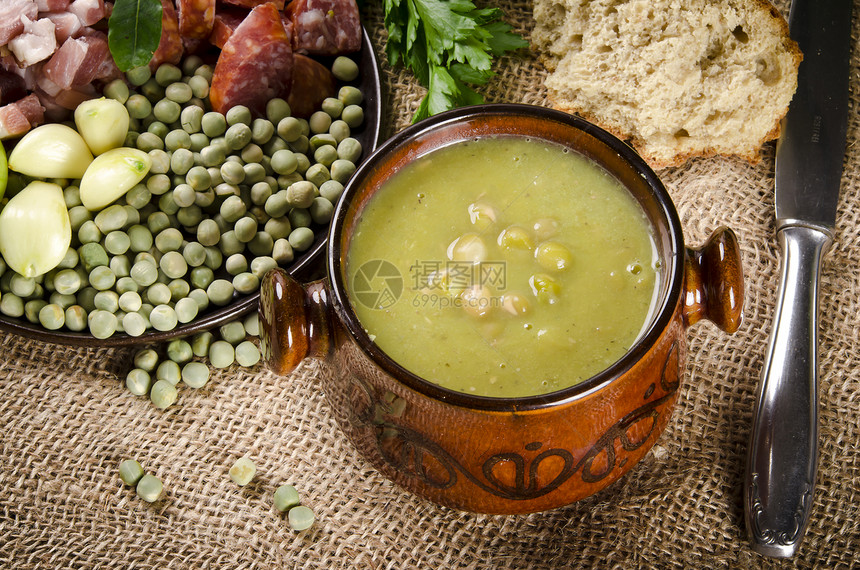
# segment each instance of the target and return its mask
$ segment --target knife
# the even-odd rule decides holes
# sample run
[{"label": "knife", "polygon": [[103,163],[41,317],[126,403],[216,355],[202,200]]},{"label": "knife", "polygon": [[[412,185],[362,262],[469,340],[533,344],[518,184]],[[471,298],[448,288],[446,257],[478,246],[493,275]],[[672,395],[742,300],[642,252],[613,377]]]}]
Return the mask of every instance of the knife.
[{"label": "knife", "polygon": [[790,34],[805,55],[798,72],[798,86],[784,121],[776,149],[775,200],[777,239],[783,255],[774,320],[758,390],[748,449],[744,489],[745,524],[752,548],[762,555],[785,558],[795,555],[808,525],[816,478],[818,447],[818,322],[819,278],[822,259],[832,243],[846,141],[852,0],[792,0],[789,19]]}]

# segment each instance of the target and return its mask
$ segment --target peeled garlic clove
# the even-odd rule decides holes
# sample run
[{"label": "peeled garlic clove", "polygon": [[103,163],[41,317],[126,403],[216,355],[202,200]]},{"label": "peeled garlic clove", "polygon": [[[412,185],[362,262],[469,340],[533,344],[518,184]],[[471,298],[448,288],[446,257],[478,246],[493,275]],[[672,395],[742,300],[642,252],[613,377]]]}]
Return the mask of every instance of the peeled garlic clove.
[{"label": "peeled garlic clove", "polygon": [[9,200],[0,213],[0,251],[8,266],[24,277],[31,278],[44,274],[56,267],[65,256],[71,243],[71,225],[63,194],[62,188],[56,184],[38,181],[33,181]]},{"label": "peeled garlic clove", "polygon": [[129,125],[129,115],[125,106],[117,100],[102,98],[84,101],[75,109],[74,118],[78,131],[94,155],[99,155],[108,150],[122,146],[127,136]]},{"label": "peeled garlic clove", "polygon": [[144,178],[151,166],[151,160],[148,154],[140,150],[126,147],[122,147],[109,150],[97,156],[83,174],[80,185],[80,196],[82,204],[90,211],[100,210],[124,194]]},{"label": "peeled garlic clove", "polygon": [[41,178],[81,178],[93,159],[92,153],[80,134],[68,126],[56,123],[39,126],[25,134],[15,146],[9,156],[8,165],[9,169],[30,176]]}]

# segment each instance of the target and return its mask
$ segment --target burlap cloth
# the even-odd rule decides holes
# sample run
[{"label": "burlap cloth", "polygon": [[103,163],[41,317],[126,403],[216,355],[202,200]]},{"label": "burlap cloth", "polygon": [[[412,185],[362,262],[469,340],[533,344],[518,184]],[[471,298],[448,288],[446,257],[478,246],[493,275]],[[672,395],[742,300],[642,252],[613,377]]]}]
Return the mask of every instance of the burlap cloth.
[{"label": "burlap cloth", "polygon": [[[406,493],[376,473],[340,433],[315,382],[316,364],[306,361],[290,378],[277,377],[263,368],[220,370],[203,390],[181,390],[178,404],[163,412],[125,390],[123,379],[130,365],[131,349],[88,349],[51,345],[9,335],[0,336],[0,565],[4,568],[266,569],[273,568],[854,568],[860,545],[860,372],[857,368],[860,303],[860,153],[857,104],[860,97],[860,45],[853,50],[849,141],[835,243],[824,264],[821,307],[820,468],[810,527],[798,557],[785,563],[763,558],[750,551],[745,538],[741,490],[748,431],[774,303],[779,260],[773,233],[773,147],[757,167],[729,159],[699,160],[661,173],[681,213],[687,244],[699,245],[719,224],[732,227],[740,239],[745,264],[747,300],[744,326],[730,337],[706,322],[688,330],[689,357],[676,411],[659,443],[627,477],[595,496],[568,507],[526,516],[492,516],[463,513],[433,505]],[[380,55],[385,95],[386,137],[407,124],[422,95],[408,74],[390,69],[382,52],[381,9],[370,1],[362,14]],[[545,104],[540,66],[529,56],[506,58],[488,92],[489,100]],[[318,517],[312,531],[295,534],[272,506],[271,493],[283,482],[293,482]],[[164,481],[165,498],[150,506],[118,481],[117,464],[132,456]],[[247,488],[236,487],[226,475],[234,460],[246,454],[256,462],[259,477]],[[518,30],[527,35],[531,27],[528,1],[501,3]]]}]

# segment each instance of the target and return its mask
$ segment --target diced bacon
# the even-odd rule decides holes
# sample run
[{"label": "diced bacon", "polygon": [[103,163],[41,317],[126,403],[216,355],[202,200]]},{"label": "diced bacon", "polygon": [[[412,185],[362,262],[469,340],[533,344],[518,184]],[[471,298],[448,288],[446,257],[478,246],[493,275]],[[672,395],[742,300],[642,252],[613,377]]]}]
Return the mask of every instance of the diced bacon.
[{"label": "diced bacon", "polygon": [[46,64],[43,69],[46,77],[63,89],[89,84],[103,71],[102,67],[110,54],[107,42],[103,35],[93,34],[79,38],[68,38]]},{"label": "diced bacon", "polygon": [[32,21],[25,18],[24,27],[24,32],[9,41],[8,47],[21,66],[26,67],[34,64],[51,56],[57,48],[53,22],[47,19]]},{"label": "diced bacon", "polygon": [[26,85],[23,78],[18,75],[8,71],[0,69],[0,105],[4,105],[18,100],[22,98],[26,95]]},{"label": "diced bacon", "polygon": [[8,44],[11,39],[21,34],[24,30],[25,19],[30,20],[36,20],[38,12],[38,7],[33,0],[2,0],[0,3],[0,46]]},{"label": "diced bacon", "polygon": [[73,0],[68,7],[68,11],[76,15],[84,26],[91,26],[103,19],[106,13],[105,9],[104,0]]},{"label": "diced bacon", "polygon": [[45,62],[29,68],[35,70],[35,84],[38,89],[51,97],[57,96],[63,89],[62,87],[48,77],[44,71]]},{"label": "diced bacon", "polygon": [[79,18],[74,14],[70,12],[61,11],[59,12],[49,12],[40,14],[40,18],[46,18],[52,21],[55,27],[55,37],[58,45],[60,45],[70,37],[77,36],[83,28]]},{"label": "diced bacon", "polygon": [[45,110],[44,113],[45,119],[50,122],[61,122],[67,120],[71,114],[71,110],[64,108],[57,103],[54,96],[49,95],[37,87],[34,92],[38,97],[41,104]]},{"label": "diced bacon", "polygon": [[289,15],[294,27],[292,45],[294,51],[313,55],[336,55],[358,51],[361,46],[361,28],[358,8],[355,0],[292,0],[284,12]]},{"label": "diced bacon", "polygon": [[272,2],[278,10],[283,10],[285,4],[285,0],[223,0],[224,3],[248,9],[252,9],[268,2]]},{"label": "diced bacon", "polygon": [[90,85],[84,85],[63,91],[55,97],[56,104],[66,109],[71,110],[76,109],[78,105],[84,101],[98,97],[99,93]]},{"label": "diced bacon", "polygon": [[30,94],[14,103],[17,107],[27,119],[31,127],[34,127],[44,122],[44,109],[38,98],[35,94]]},{"label": "diced bacon", "polygon": [[161,0],[162,8],[162,31],[159,45],[152,58],[149,63],[149,67],[154,70],[162,63],[170,63],[177,64],[181,60],[184,49],[181,36],[179,33],[178,20],[176,12],[172,1],[165,0]]},{"label": "diced bacon", "polygon": [[57,12],[66,10],[71,0],[35,0],[36,5],[37,4],[39,12]]},{"label": "diced bacon", "polygon": [[5,139],[22,135],[28,131],[31,127],[29,122],[26,117],[17,106],[14,102],[0,107],[0,139]]}]

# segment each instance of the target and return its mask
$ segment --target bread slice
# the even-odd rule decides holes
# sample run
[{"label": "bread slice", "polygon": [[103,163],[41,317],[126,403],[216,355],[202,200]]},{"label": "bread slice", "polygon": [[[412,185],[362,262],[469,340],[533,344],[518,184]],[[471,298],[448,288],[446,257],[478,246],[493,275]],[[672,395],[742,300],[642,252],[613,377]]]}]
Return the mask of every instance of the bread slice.
[{"label": "bread slice", "polygon": [[797,87],[797,72],[802,56],[796,43],[789,38],[786,20],[767,0],[533,0],[534,28],[530,40],[550,73],[545,82],[551,106],[581,115],[631,143],[654,168],[682,165],[690,157],[719,155],[738,156],[757,163],[763,143],[779,136],[779,124]]}]

